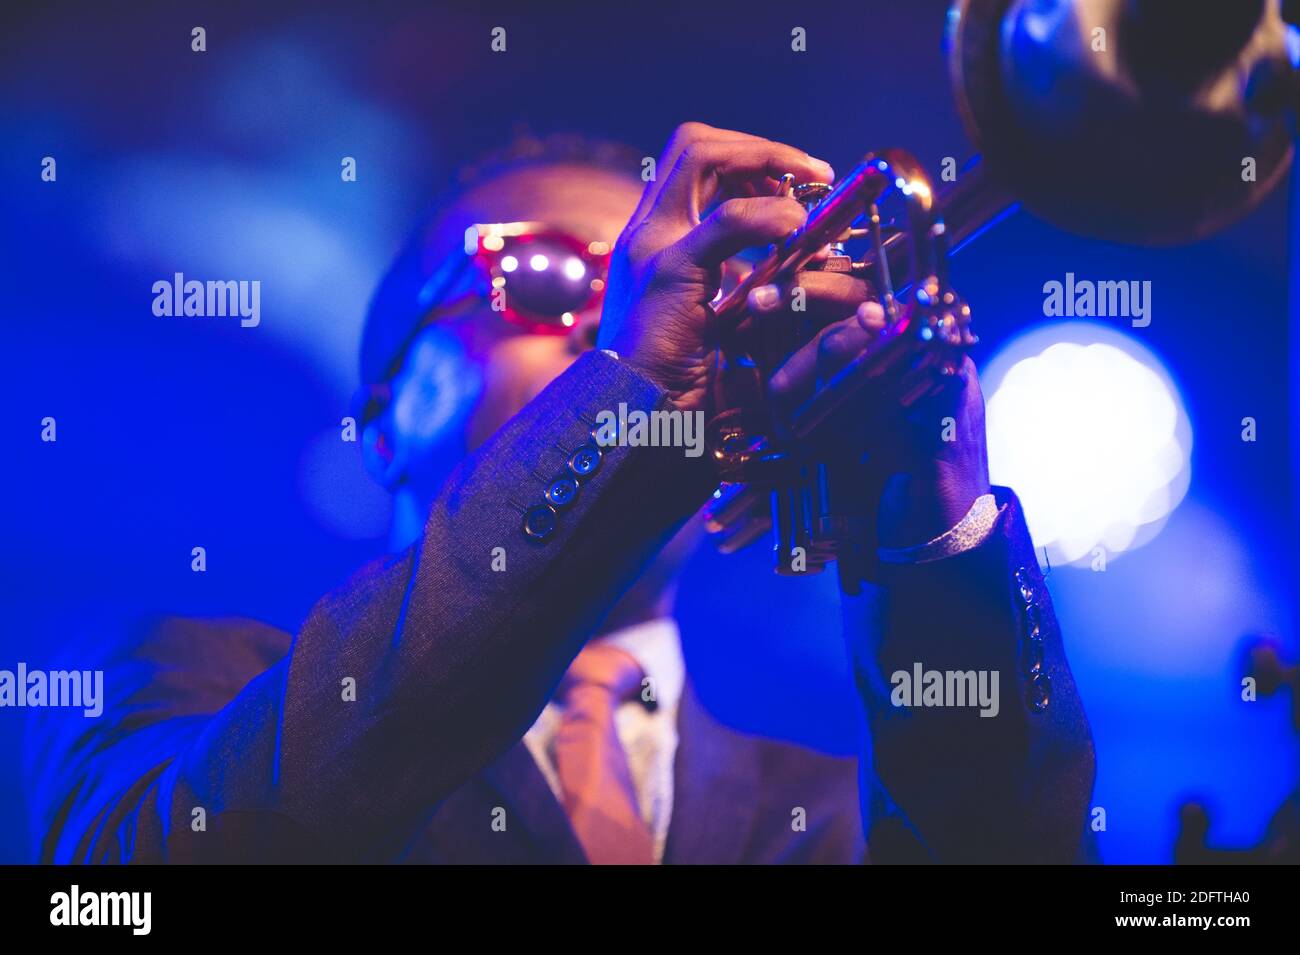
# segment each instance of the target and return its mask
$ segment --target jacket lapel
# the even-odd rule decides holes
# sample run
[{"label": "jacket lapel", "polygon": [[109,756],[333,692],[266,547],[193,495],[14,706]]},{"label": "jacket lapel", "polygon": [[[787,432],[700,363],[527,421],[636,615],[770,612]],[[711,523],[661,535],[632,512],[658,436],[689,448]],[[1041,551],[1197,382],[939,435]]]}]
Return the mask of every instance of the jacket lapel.
[{"label": "jacket lapel", "polygon": [[705,710],[688,678],[679,713],[679,743],[674,765],[674,802],[664,860],[668,864],[740,864],[756,814],[759,774],[757,740],[727,728]]},{"label": "jacket lapel", "polygon": [[526,746],[520,741],[482,773],[484,780],[498,792],[507,811],[507,827],[519,826],[539,850],[539,861],[560,864],[584,864],[588,861],[561,805],[556,799]]},{"label": "jacket lapel", "polygon": [[[725,727],[705,710],[688,678],[678,713],[679,744],[674,762],[674,800],[664,860],[668,864],[734,864],[742,862],[757,813],[757,797],[760,785],[758,740]],[[481,777],[507,810],[508,831],[535,847],[536,862],[585,865],[588,861],[565,814],[522,740],[482,772]]]}]

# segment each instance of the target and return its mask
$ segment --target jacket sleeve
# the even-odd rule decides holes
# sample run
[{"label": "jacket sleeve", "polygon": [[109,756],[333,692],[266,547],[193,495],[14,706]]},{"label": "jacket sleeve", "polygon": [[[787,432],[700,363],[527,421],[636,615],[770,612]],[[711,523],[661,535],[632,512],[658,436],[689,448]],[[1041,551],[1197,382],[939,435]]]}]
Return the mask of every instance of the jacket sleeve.
[{"label": "jacket sleeve", "polygon": [[[1068,667],[1055,615],[1017,499],[1009,490],[997,488],[1000,515],[990,538],[969,552],[929,563],[880,567],[878,584],[846,604],[846,625],[855,680],[871,731],[861,764],[864,825],[873,862],[1083,862],[1088,855],[1087,822],[1094,775],[1094,753],[1089,726]],[[982,678],[990,691],[996,676],[997,692],[975,701]],[[944,688],[935,686],[933,672],[943,675]]]},{"label": "jacket sleeve", "polygon": [[[45,759],[37,823],[50,826],[43,855],[47,860],[101,862],[304,858],[358,860],[389,859],[441,800],[518,739],[538,715],[582,642],[665,539],[708,497],[711,475],[704,457],[689,457],[681,447],[591,447],[598,412],[645,412],[665,407],[659,388],[608,355],[585,354],[453,473],[431,509],[423,538],[412,550],[364,568],[314,607],[284,656],[228,699],[194,705],[194,683],[160,699],[157,679],[142,685],[125,670],[106,673],[108,709],[88,730],[76,732]],[[581,488],[541,540],[524,532],[525,514],[585,446]],[[201,644],[170,651],[168,668],[204,670]],[[196,832],[195,809],[201,809],[206,824]]]}]

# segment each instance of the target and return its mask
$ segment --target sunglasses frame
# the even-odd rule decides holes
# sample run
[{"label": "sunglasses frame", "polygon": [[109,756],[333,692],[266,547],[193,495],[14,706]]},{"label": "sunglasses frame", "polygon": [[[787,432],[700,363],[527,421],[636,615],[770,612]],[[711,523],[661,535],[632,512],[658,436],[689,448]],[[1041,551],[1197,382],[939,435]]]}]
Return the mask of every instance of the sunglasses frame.
[{"label": "sunglasses frame", "polygon": [[[567,232],[536,221],[521,221],[502,223],[476,223],[466,229],[464,250],[487,286],[482,292],[506,321],[537,334],[567,335],[577,327],[576,315],[599,306],[605,292],[612,245],[599,240],[585,241]],[[517,305],[509,293],[509,276],[514,270],[507,271],[503,266],[507,256],[515,256],[517,269],[525,267],[527,246],[535,241],[558,245],[583,262],[588,278],[588,294],[581,304],[558,315],[552,315]],[[492,297],[497,288],[505,291],[503,308],[498,309]]]}]

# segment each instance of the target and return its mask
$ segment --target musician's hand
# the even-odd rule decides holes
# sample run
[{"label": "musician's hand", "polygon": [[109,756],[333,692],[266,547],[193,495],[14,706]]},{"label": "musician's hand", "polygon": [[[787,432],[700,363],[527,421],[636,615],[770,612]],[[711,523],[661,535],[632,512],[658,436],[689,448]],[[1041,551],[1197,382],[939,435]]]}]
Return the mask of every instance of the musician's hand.
[{"label": "musician's hand", "polygon": [[597,345],[617,351],[621,359],[664,387],[679,409],[706,409],[713,348],[710,304],[719,287],[723,262],[741,250],[778,241],[805,222],[806,212],[793,198],[773,196],[780,176],[791,172],[798,181],[834,181],[830,166],[792,147],[746,134],[689,123],[678,128],[658,162],[658,179],[648,183],[638,208],[614,247]]},{"label": "musician's hand", "polygon": [[[880,546],[895,547],[924,543],[950,529],[963,518],[977,497],[989,491],[983,400],[973,362],[967,357],[945,390],[909,408],[865,408],[860,418],[871,423],[864,437],[869,456],[886,485],[879,510],[877,530]],[[773,399],[789,408],[807,398],[818,382],[827,380],[858,356],[885,329],[884,309],[877,302],[865,302],[853,317],[827,326],[814,340],[793,355],[774,375],[769,386]]]},{"label": "musician's hand", "polygon": [[886,447],[881,460],[889,475],[880,506],[877,533],[881,547],[903,547],[925,543],[953,528],[967,513],[976,499],[990,490],[983,399],[974,362],[967,356],[945,392],[920,402],[901,418],[900,427],[893,431],[894,448]]}]

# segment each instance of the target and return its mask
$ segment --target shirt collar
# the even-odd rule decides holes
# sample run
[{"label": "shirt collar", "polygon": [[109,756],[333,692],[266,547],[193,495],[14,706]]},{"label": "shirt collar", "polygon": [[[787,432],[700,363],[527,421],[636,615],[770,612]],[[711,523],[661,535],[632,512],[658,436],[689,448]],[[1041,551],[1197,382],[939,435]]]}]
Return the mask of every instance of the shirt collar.
[{"label": "shirt collar", "polygon": [[680,641],[680,633],[676,623],[671,617],[663,617],[637,624],[600,636],[596,640],[615,646],[631,655],[641,666],[646,676],[652,679],[658,706],[670,711],[678,705],[684,688],[685,678],[685,666]]}]

